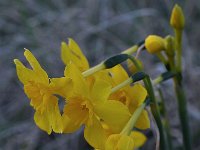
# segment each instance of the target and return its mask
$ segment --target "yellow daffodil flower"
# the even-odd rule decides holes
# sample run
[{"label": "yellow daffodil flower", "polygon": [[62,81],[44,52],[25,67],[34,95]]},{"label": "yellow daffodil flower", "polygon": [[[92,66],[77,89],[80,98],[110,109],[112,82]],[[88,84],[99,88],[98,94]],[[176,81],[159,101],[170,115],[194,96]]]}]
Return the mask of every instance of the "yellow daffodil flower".
[{"label": "yellow daffodil flower", "polygon": [[[69,100],[68,104],[72,103],[73,106],[76,106],[76,109],[71,107],[71,111],[79,110],[77,108],[83,107],[82,112],[70,113],[71,114],[75,114],[75,116],[71,117],[78,124],[89,124],[93,118],[94,115],[91,110],[95,111],[99,118],[104,118],[103,121],[101,119],[101,127],[98,123],[99,130],[102,130],[102,126],[104,125],[108,127],[108,130],[106,130],[106,133],[118,133],[121,131],[124,121],[121,121],[121,125],[116,126],[116,122],[112,114],[108,115],[110,111],[109,109],[112,108],[116,109],[119,107],[125,107],[121,104],[125,104],[129,109],[132,114],[136,108],[143,102],[147,94],[145,89],[139,84],[132,86],[128,86],[118,91],[110,96],[108,101],[106,105],[98,105],[98,107],[94,107],[94,100],[91,104],[91,101],[83,101],[82,98],[75,98],[77,103],[74,103],[75,100],[67,98]],[[83,80],[80,72],[86,71],[80,66],[84,64],[86,60],[88,62],[79,47],[77,55],[74,55],[72,52],[73,57],[69,57],[66,59],[69,64],[70,59],[73,63],[78,67],[79,71],[69,71],[65,74],[74,80],[74,93],[79,93],[80,95],[87,95],[83,97],[88,97],[90,90],[94,88],[95,79],[100,79],[105,81],[112,85],[113,87],[119,84],[128,78],[128,75],[121,65],[119,65],[111,69],[100,71],[92,76],[86,78],[87,83]],[[149,128],[150,126],[148,115],[146,111],[144,110],[141,116],[136,124],[136,127],[143,129]],[[66,105],[67,108],[64,114],[69,114],[69,106]],[[98,95],[95,97],[101,97],[104,95],[100,92],[97,92]],[[121,120],[123,120],[123,114],[119,113],[115,115],[121,116]],[[66,70],[70,70],[75,67],[70,67],[68,66]],[[117,103],[110,100],[120,101],[123,103]],[[88,135],[90,134],[88,129],[86,127],[85,132],[87,131]],[[93,136],[89,136],[92,137],[87,141],[94,140]],[[100,86],[99,91],[103,90],[103,86]],[[89,90],[85,88],[88,83]],[[85,58],[83,59],[77,59],[76,56],[79,56],[79,58]],[[131,96],[133,92],[136,95]],[[95,141],[91,141],[93,142],[88,143],[95,143]],[[69,48],[67,52],[70,52]],[[63,51],[62,49],[62,57],[63,55]],[[93,145],[98,145],[96,144],[90,144]],[[85,65],[86,67],[90,65]],[[83,68],[88,69],[87,67]],[[67,55],[70,56],[70,54]],[[105,127],[104,130],[105,133]],[[85,93],[81,94],[80,93]]]},{"label": "yellow daffodil flower", "polygon": [[74,39],[69,38],[69,43],[67,44],[64,42],[61,43],[61,58],[65,65],[66,65],[70,62],[72,61],[79,69],[79,70],[84,71],[90,68],[89,67],[89,66],[87,58],[85,57],[77,43],[73,40]]},{"label": "yellow daffodil flower", "polygon": [[[137,83],[137,84],[132,85],[134,86],[129,85],[110,95],[109,99],[117,100],[121,102],[128,107],[131,114],[137,109],[137,107],[141,105],[144,101],[147,95],[147,91],[146,90],[142,85]],[[95,77],[106,81],[108,82],[114,87],[119,84],[128,79],[129,77],[127,73],[121,65],[118,65],[110,69],[104,70],[99,72],[94,75]],[[145,110],[144,109],[136,124],[136,127],[140,129],[145,129],[150,128],[150,122],[147,111]]]},{"label": "yellow daffodil flower", "polygon": [[65,105],[64,112],[63,116],[67,116],[78,126],[85,125],[84,135],[89,144],[96,148],[101,148],[104,146],[106,138],[107,138],[107,134],[102,125],[102,121],[110,126],[114,132],[120,132],[131,116],[126,106],[119,102],[114,100],[107,100],[110,94],[111,89],[111,85],[109,83],[102,80],[94,80],[93,85],[89,85],[86,79],[82,75],[80,70],[76,66],[76,65],[71,62],[71,63],[67,65],[65,72],[65,76],[71,78],[73,83],[73,94],[66,97],[68,103]]},{"label": "yellow daffodil flower", "polygon": [[[24,85],[24,90],[26,94],[31,100],[30,104],[31,104],[36,111],[34,115],[34,119],[36,124],[43,130],[47,132],[49,134],[53,131],[57,133],[62,133],[63,129],[62,116],[61,116],[58,104],[58,98],[52,94],[59,94],[64,96],[65,94],[70,93],[70,91],[71,79],[64,77],[66,78],[57,78],[49,79],[47,74],[41,67],[38,61],[28,49],[24,53],[25,56],[30,65],[31,65],[32,69],[30,69],[26,67],[17,59],[14,60],[14,61],[16,65],[17,74],[19,79]],[[63,89],[62,86],[66,86]],[[62,84],[58,84],[61,83],[62,81]]]}]

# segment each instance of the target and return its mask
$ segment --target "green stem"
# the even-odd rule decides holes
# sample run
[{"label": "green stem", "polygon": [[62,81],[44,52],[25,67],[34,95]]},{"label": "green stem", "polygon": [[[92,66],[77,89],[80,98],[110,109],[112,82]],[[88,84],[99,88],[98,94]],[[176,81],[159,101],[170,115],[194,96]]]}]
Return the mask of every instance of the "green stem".
[{"label": "green stem", "polygon": [[179,115],[181,126],[183,137],[183,141],[185,148],[185,150],[192,150],[192,142],[190,132],[188,116],[187,107],[187,103],[184,91],[179,78],[175,77],[174,80],[176,94],[178,102],[178,109]]},{"label": "green stem", "polygon": [[167,65],[168,62],[167,61],[163,54],[160,52],[159,52],[155,54],[157,55],[157,56],[163,64]]},{"label": "green stem", "polygon": [[174,58],[170,56],[168,56],[168,62],[170,66],[170,70],[172,71],[176,71],[175,70]]},{"label": "green stem", "polygon": [[160,149],[162,150],[166,150],[167,144],[166,145],[166,140],[164,132],[164,128],[161,120],[161,117],[157,102],[155,96],[152,85],[151,81],[149,76],[148,76],[144,79],[144,83],[149,95],[152,102],[150,105],[152,113],[156,121],[157,125],[159,129],[160,135]]},{"label": "green stem", "polygon": [[125,54],[126,54],[130,55],[134,53],[138,50],[138,45],[135,45],[127,49],[120,53]]},{"label": "green stem", "polygon": [[[160,113],[157,102],[156,103],[156,99],[154,93],[152,84],[149,76],[147,74],[146,76],[143,80],[148,93],[152,103],[150,105],[152,113],[156,121],[157,125],[159,129],[160,135],[160,142],[161,150],[166,150],[166,140],[164,134],[164,130],[163,125],[161,119]],[[129,56],[129,58],[134,64],[138,70],[138,71],[142,71],[142,69],[135,59],[134,57],[129,55],[128,58]]]},{"label": "green stem", "polygon": [[160,96],[161,102],[160,100],[161,104],[161,115],[164,116],[163,123],[165,129],[167,141],[168,147],[169,150],[173,150],[173,147],[171,139],[170,127],[169,122],[167,118],[168,118],[166,112],[165,102],[164,99],[161,89],[159,87],[158,91]]},{"label": "green stem", "polygon": [[176,30],[175,28],[175,39],[176,53],[177,51],[176,56],[176,60],[177,66],[176,67],[178,72],[181,72],[182,70],[182,58],[181,60],[182,54],[182,43],[181,45],[182,37],[182,30]]},{"label": "green stem", "polygon": [[87,77],[93,74],[98,71],[106,68],[104,64],[102,63],[99,64],[87,70],[82,73],[83,77]]},{"label": "green stem", "polygon": [[133,82],[132,78],[128,78],[128,79],[119,84],[111,89],[111,94],[126,86],[132,83]]},{"label": "green stem", "polygon": [[175,78],[174,76],[174,86],[178,103],[178,107],[179,115],[181,126],[183,137],[183,141],[185,149],[186,150],[191,150],[192,148],[192,142],[190,132],[188,116],[187,107],[187,103],[184,91],[182,84],[182,58],[181,60],[182,54],[182,30],[175,29],[175,38],[176,54],[176,70],[178,74]]}]

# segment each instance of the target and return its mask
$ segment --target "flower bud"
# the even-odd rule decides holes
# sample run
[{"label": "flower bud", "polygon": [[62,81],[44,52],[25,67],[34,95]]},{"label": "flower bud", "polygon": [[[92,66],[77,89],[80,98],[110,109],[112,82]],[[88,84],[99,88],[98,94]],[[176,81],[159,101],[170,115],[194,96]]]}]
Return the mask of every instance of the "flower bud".
[{"label": "flower bud", "polygon": [[155,35],[149,35],[145,40],[145,46],[148,52],[152,54],[159,52],[165,49],[165,41],[162,37]]},{"label": "flower bud", "polygon": [[173,9],[172,12],[170,20],[170,25],[174,28],[178,30],[182,30],[183,29],[185,24],[185,20],[183,12],[180,6],[176,4]]},{"label": "flower bud", "polygon": [[172,58],[175,54],[175,44],[174,37],[173,37],[169,35],[165,37],[165,47],[167,55],[172,56]]}]

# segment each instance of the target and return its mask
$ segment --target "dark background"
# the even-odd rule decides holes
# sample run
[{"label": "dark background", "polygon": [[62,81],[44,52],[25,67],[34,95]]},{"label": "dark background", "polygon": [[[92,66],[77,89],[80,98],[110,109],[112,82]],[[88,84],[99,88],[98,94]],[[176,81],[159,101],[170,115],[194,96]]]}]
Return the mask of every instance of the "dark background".
[{"label": "dark background", "polygon": [[[0,149],[7,150],[36,150],[56,149],[65,150],[81,150],[88,149],[86,144],[83,139],[82,130],[70,135],[63,135],[55,134],[49,135],[37,128],[33,120],[34,111],[29,104],[29,100],[24,94],[22,85],[18,80],[13,60],[14,58],[18,58],[27,64],[23,55],[24,48],[30,49],[37,58],[42,66],[48,73],[50,77],[58,77],[63,75],[64,66],[60,58],[60,43],[70,37],[77,41],[89,60],[92,66],[98,63],[104,59],[125,49],[142,40],[149,34],[157,34],[163,36],[174,33],[169,24],[170,12],[175,2],[164,0],[123,0],[65,0],[0,0]],[[183,41],[183,48],[184,54],[183,58],[184,74],[184,84],[187,95],[189,116],[192,133],[194,141],[193,145],[196,150],[200,149],[199,139],[200,135],[200,109],[199,90],[200,83],[199,79],[200,75],[200,55],[199,51],[200,33],[200,1],[196,0],[185,1],[184,0],[175,1],[180,4],[184,11],[186,19],[186,24]],[[166,82],[162,87],[167,105],[168,115],[172,129],[173,142],[175,146],[180,145],[181,141],[179,122],[177,115],[176,101],[174,98],[171,82]],[[144,52],[139,56],[143,60],[146,71],[154,77],[164,70],[162,66],[154,57]],[[150,140],[143,149],[154,149]]]}]

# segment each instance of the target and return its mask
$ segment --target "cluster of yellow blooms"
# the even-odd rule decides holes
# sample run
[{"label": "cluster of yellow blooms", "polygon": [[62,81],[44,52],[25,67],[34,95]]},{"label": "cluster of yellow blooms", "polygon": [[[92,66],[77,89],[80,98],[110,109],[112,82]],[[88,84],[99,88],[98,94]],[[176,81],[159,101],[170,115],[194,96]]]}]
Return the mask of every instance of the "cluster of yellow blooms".
[{"label": "cluster of yellow blooms", "polygon": [[[34,119],[37,126],[49,134],[52,132],[59,133],[72,133],[84,126],[84,137],[89,144],[96,149],[103,150],[132,150],[141,146],[145,143],[146,139],[145,135],[138,131],[132,130],[135,128],[142,130],[150,128],[150,120],[144,104],[147,96],[148,95],[146,89],[139,83],[127,84],[119,88],[117,87],[129,79],[128,74],[122,65],[118,64],[107,69],[101,63],[95,67],[90,68],[88,61],[78,45],[74,40],[69,39],[69,43],[62,42],[61,47],[61,59],[66,66],[64,72],[64,76],[59,78],[49,78],[48,75],[31,52],[26,49],[24,55],[32,68],[30,69],[25,66],[20,60],[16,59],[14,61],[16,65],[17,73],[19,80],[23,83],[25,92],[29,99],[31,106],[35,109]],[[165,39],[155,35],[151,35],[146,38],[145,42],[145,46],[148,52],[153,53],[157,53],[165,49],[169,56],[175,55],[171,50],[172,41],[174,41],[172,37],[166,37]],[[179,29],[182,28],[179,22],[178,26],[176,23],[177,17],[184,25],[184,19],[174,15],[171,24],[175,26]],[[64,100],[65,104],[63,110],[60,110],[58,102]],[[89,72],[95,70],[92,74]],[[60,96],[64,99],[59,99]],[[141,107],[143,109],[137,109]]]},{"label": "cluster of yellow blooms", "polygon": [[[71,133],[79,129],[83,124],[85,127],[84,132],[84,136],[88,143],[96,149],[107,150],[117,149],[129,150],[140,146],[144,143],[146,139],[144,135],[137,131],[126,131],[126,134],[121,134],[121,132],[128,122],[134,112],[144,101],[147,95],[145,88],[141,84],[129,85],[115,92],[112,92],[112,88],[129,78],[128,74],[120,64],[110,69],[102,70],[87,77],[84,77],[82,73],[89,69],[88,61],[75,41],[69,38],[69,45],[63,42],[61,46],[61,57],[66,67],[64,73],[64,77],[56,78],[49,78],[46,72],[42,68],[34,56],[29,50],[25,50],[24,54],[32,69],[25,67],[17,58],[14,61],[16,65],[18,78],[24,85],[24,90],[26,94],[31,101],[31,105],[35,111],[34,119],[37,126],[49,134],[53,131],[57,133]],[[140,129],[146,129],[150,127],[149,119],[146,110],[144,110],[134,126]],[[63,110],[59,110],[57,94],[65,99],[65,105]]]}]

